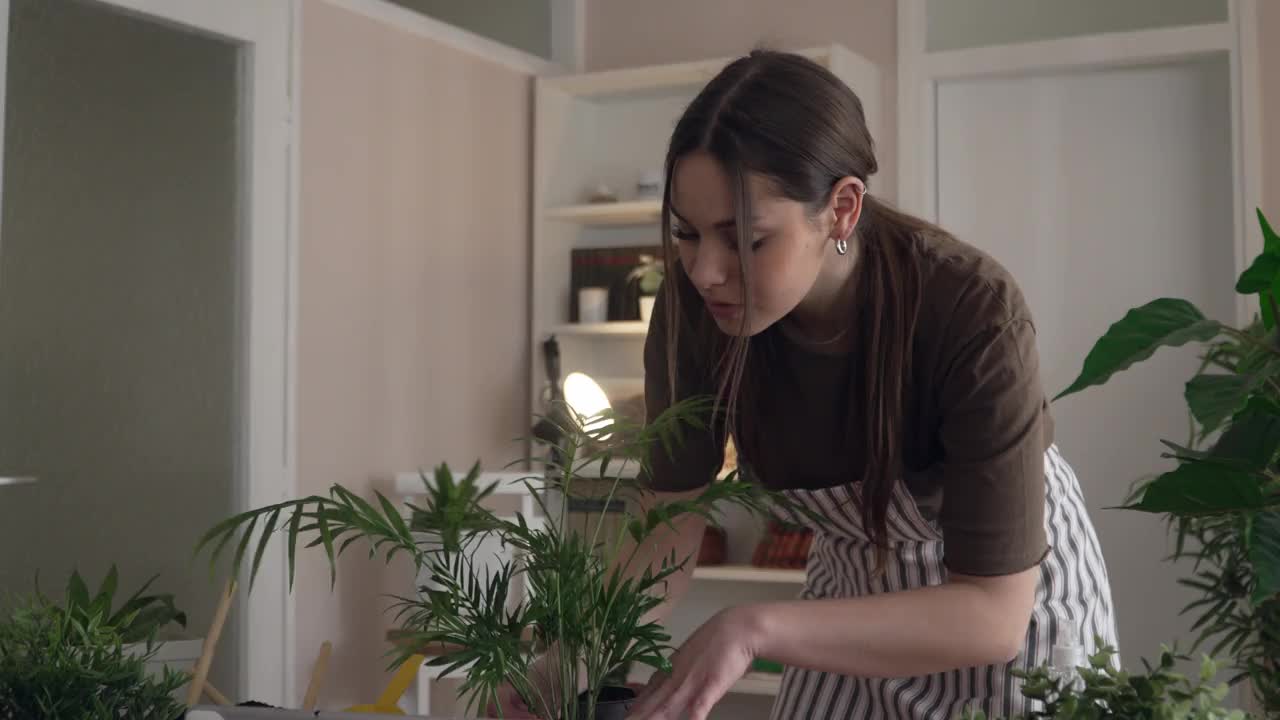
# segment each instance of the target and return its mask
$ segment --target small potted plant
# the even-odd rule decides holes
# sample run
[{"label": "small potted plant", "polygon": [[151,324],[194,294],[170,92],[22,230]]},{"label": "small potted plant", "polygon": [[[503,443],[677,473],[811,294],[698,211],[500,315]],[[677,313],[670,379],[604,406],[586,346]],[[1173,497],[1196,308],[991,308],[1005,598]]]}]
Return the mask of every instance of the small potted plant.
[{"label": "small potted plant", "polygon": [[628,275],[628,281],[637,281],[639,294],[639,312],[641,321],[646,323],[650,321],[658,292],[664,279],[665,267],[662,259],[652,255],[644,254],[639,256],[640,262]]},{"label": "small potted plant", "polygon": [[[494,529],[483,509],[483,501],[497,489],[496,485],[482,487],[478,482],[480,463],[475,463],[465,476],[456,478],[447,463],[437,467],[431,477],[420,471],[426,503],[420,506],[413,503],[405,503],[410,510],[409,527],[418,546],[445,555],[462,551],[464,535],[472,532],[479,533]],[[430,567],[420,563],[415,569],[415,587],[421,591],[427,588],[438,588],[431,578]],[[501,556],[501,549],[492,547],[492,542],[480,554],[485,563],[491,565],[493,560]]]},{"label": "small potted plant", "polygon": [[177,697],[189,676],[166,666],[156,671],[149,667],[159,647],[152,642],[159,627],[182,618],[166,596],[144,596],[145,587],[119,608],[112,608],[116,575],[113,569],[96,595],[91,597],[79,575],[73,576],[64,606],[57,604],[39,592],[20,598],[0,623],[0,718],[150,718],[172,720],[183,717],[186,709]]},{"label": "small potted plant", "polygon": [[[680,401],[644,425],[633,423],[611,412],[585,419],[566,406],[559,417],[559,441],[544,468],[523,481],[541,510],[540,523],[517,514],[514,519],[500,518],[474,501],[444,507],[445,495],[429,493],[420,512],[447,543],[421,543],[392,503],[378,493],[373,504],[336,484],[326,496],[312,496],[245,512],[216,525],[200,542],[213,546],[212,561],[238,537],[232,571],[237,572],[259,533],[251,577],[274,528],[285,528],[291,577],[295,549],[301,541],[324,548],[334,580],[337,555],[361,538],[388,559],[404,552],[428,572],[432,582],[416,597],[394,599],[403,640],[394,664],[401,664],[423,646],[446,648],[428,663],[465,675],[460,689],[470,711],[496,704],[500,687],[507,681],[539,716],[559,720],[595,720],[622,716],[636,695],[621,679],[632,664],[669,672],[669,634],[645,617],[662,602],[662,585],[691,558],[666,557],[658,566],[632,567],[636,548],[662,527],[689,513],[712,519],[724,505],[735,505],[759,515],[781,507],[808,514],[804,508],[735,475],[711,484],[697,498],[658,503],[645,487],[651,449],[670,449],[690,427],[704,428],[712,403],[705,397]],[[606,486],[600,513],[614,512],[616,498],[623,507],[644,506],[644,513],[623,509],[621,522],[579,524],[570,520],[569,503],[584,498],[600,500],[601,480]],[[493,536],[515,550],[515,557],[479,569],[473,548]],[[622,470],[625,458],[640,463],[640,478]],[[528,590],[513,602],[511,589],[518,578]]]},{"label": "small potted plant", "polygon": [[71,615],[77,622],[86,622],[101,611],[109,625],[117,629],[128,653],[147,658],[147,672],[159,676],[165,667],[181,671],[190,671],[199,657],[202,645],[199,639],[181,638],[165,633],[172,625],[186,629],[187,616],[176,607],[173,594],[145,594],[159,576],[154,575],[117,608],[115,604],[119,581],[118,568],[113,564],[95,592],[91,594],[88,586],[77,570],[73,572],[67,584],[63,606],[54,606],[56,611]]},{"label": "small potted plant", "polygon": [[[1218,664],[1207,656],[1203,658],[1198,679],[1189,679],[1175,671],[1176,661],[1189,659],[1168,648],[1163,648],[1159,665],[1152,667],[1144,661],[1146,673],[1132,673],[1119,669],[1113,659],[1115,651],[1098,640],[1100,649],[1083,667],[1071,669],[1042,666],[1027,672],[1015,669],[1014,675],[1023,681],[1022,695],[1042,707],[1017,717],[1026,720],[1044,719],[1063,720],[1245,720],[1250,716],[1240,710],[1227,709],[1222,704],[1230,691],[1226,683],[1210,684],[1218,673]],[[969,707],[960,716],[961,720],[988,720],[987,713]]]}]

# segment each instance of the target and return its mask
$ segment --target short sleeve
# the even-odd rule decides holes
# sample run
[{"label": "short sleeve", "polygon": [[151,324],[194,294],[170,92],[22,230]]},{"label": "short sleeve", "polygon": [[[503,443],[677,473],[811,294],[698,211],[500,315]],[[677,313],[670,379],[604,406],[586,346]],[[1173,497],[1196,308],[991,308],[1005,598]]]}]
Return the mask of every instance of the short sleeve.
[{"label": "short sleeve", "polygon": [[[662,446],[655,446],[651,452],[650,463],[652,472],[646,483],[651,489],[659,491],[686,491],[709,485],[724,462],[724,445],[715,443],[715,431],[689,428],[681,442],[674,445],[669,455]],[[645,399],[646,421],[657,417],[671,406],[671,380],[668,359],[667,306],[664,287],[658,292],[644,348]],[[695,309],[689,305],[697,300],[692,298],[681,302],[675,362],[676,400],[712,394],[706,368],[708,364],[700,357],[701,345],[689,317]],[[682,282],[683,278],[680,272],[665,282]]]},{"label": "short sleeve", "polygon": [[952,572],[989,577],[1015,573],[1037,565],[1049,551],[1044,523],[1045,478],[1044,461],[1047,439],[1047,406],[1040,378],[1034,327],[1029,319],[1013,318],[977,332],[957,348],[941,380],[939,401],[943,499],[939,519],[944,538],[945,563]]}]

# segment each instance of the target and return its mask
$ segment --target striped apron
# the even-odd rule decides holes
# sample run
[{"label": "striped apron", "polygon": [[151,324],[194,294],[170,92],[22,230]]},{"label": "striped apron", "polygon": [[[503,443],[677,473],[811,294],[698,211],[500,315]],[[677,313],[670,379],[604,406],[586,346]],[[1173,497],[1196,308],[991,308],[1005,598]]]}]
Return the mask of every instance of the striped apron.
[{"label": "striped apron", "polygon": [[[888,679],[852,677],[787,666],[772,713],[773,720],[953,720],[967,707],[985,710],[989,717],[1006,717],[1032,709],[1020,693],[1021,682],[1010,673],[1015,668],[1028,669],[1048,662],[1053,644],[1065,632],[1078,633],[1087,653],[1095,652],[1095,635],[1118,649],[1108,576],[1098,540],[1090,521],[1077,479],[1054,445],[1045,453],[1046,521],[1050,551],[1040,566],[1040,583],[1023,651],[1012,663],[959,669],[926,676]],[[802,599],[855,597],[937,585],[947,580],[941,533],[936,523],[925,519],[904,483],[899,482],[887,512],[888,549],[884,574],[872,574],[877,552],[861,521],[860,486],[850,485],[786,493],[828,519],[827,525],[815,526]]]}]

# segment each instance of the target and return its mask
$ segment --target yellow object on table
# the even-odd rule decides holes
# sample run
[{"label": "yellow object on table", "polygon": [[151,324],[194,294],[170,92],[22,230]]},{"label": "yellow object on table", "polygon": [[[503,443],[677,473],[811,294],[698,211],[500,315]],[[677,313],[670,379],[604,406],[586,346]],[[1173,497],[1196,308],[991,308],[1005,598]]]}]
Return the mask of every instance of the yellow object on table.
[{"label": "yellow object on table", "polygon": [[425,656],[416,654],[409,657],[394,674],[389,684],[375,703],[358,705],[347,708],[345,712],[356,712],[393,715],[402,715],[406,714],[397,706],[398,701],[414,680],[419,668],[425,661]]}]

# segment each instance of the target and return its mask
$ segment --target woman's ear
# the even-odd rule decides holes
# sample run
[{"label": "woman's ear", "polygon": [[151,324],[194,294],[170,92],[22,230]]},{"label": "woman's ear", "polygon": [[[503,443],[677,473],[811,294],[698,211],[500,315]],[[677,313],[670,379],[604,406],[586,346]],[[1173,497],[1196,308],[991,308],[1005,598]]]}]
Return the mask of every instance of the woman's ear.
[{"label": "woman's ear", "polygon": [[862,180],[849,176],[838,181],[833,188],[828,211],[834,216],[830,234],[831,241],[850,240],[861,213],[866,187]]}]

